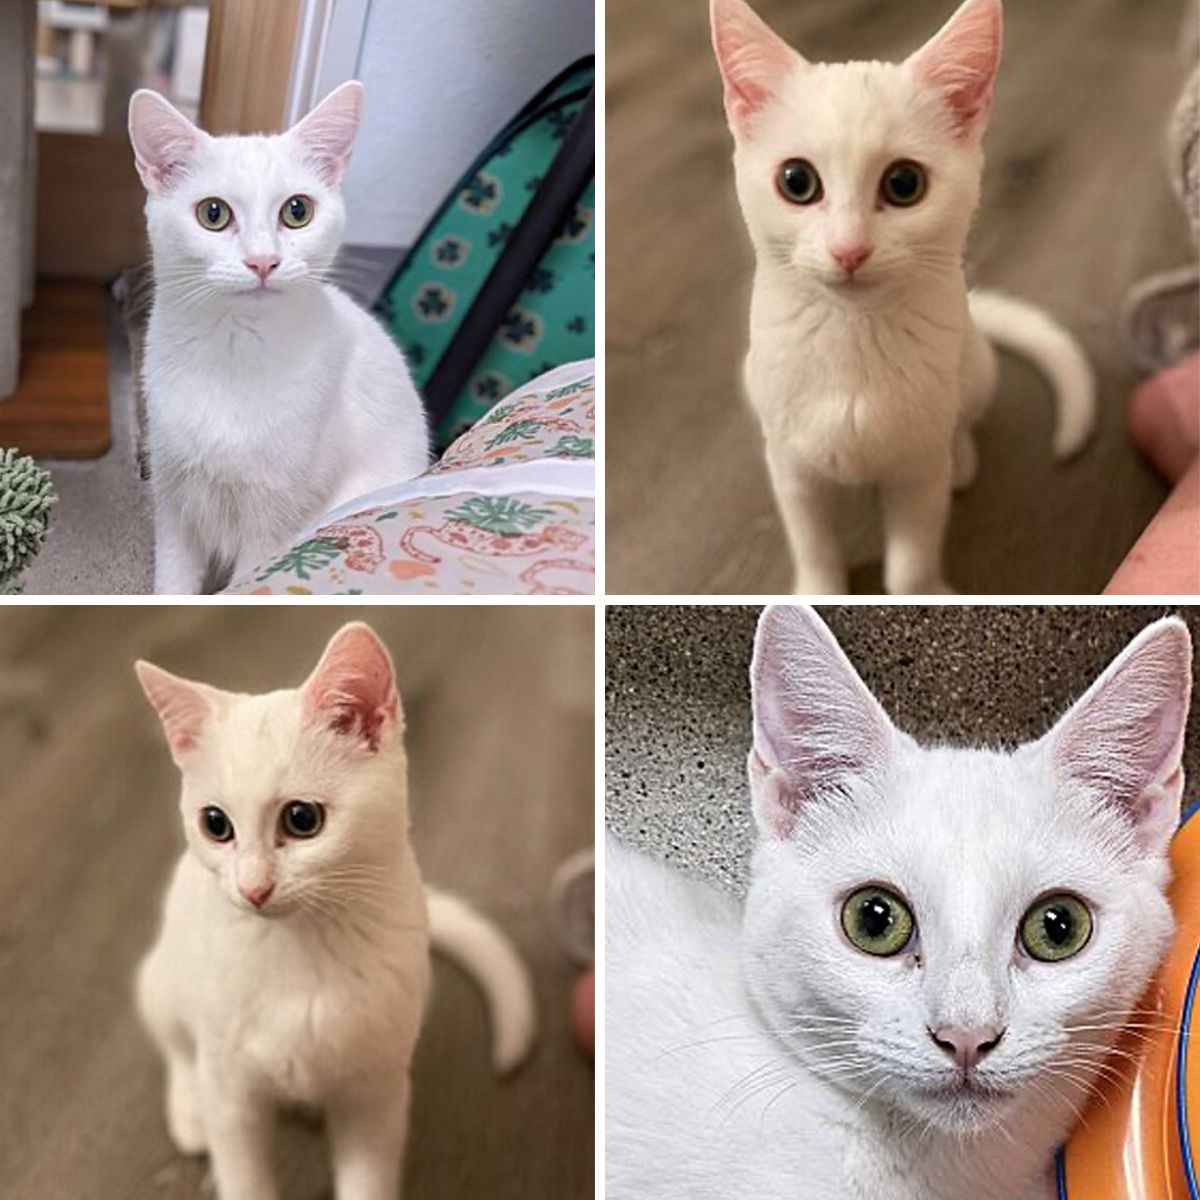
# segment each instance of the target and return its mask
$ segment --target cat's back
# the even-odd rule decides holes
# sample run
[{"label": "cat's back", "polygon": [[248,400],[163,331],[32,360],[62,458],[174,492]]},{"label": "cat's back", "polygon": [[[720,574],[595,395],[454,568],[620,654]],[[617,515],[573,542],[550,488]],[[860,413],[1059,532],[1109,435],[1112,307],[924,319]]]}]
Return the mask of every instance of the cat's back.
[{"label": "cat's back", "polygon": [[333,284],[324,285],[331,306],[352,350],[345,381],[347,412],[358,436],[361,451],[368,463],[382,452],[387,456],[386,478],[379,485],[412,477],[426,470],[430,457],[430,440],[424,406],[401,350],[375,319]]},{"label": "cat's back", "polygon": [[826,1108],[819,1089],[792,1060],[783,1055],[754,1018],[741,984],[738,951],[740,916],[735,900],[679,875],[609,838],[606,849],[606,1025],[622,1036],[609,1039],[606,1054],[607,1193],[615,1200],[674,1200],[682,1196],[703,1200],[833,1199],[839,1192],[829,1163],[798,1167],[818,1155],[805,1141]]}]

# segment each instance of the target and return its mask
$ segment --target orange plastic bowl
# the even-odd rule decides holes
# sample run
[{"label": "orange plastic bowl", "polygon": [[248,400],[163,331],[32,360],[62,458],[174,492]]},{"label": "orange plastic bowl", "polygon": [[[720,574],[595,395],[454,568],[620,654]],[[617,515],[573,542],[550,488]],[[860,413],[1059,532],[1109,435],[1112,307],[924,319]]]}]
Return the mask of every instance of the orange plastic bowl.
[{"label": "orange plastic bowl", "polygon": [[1121,1077],[1099,1087],[1085,1117],[1057,1159],[1059,1200],[1200,1200],[1200,1185],[1193,1156],[1200,1134],[1200,1046],[1188,1050],[1192,1028],[1200,1025],[1195,996],[1200,987],[1200,820],[1200,798],[1191,804],[1172,843],[1173,882],[1168,893],[1177,924],[1175,943],[1140,1009],[1158,1027],[1147,1035],[1126,1033],[1117,1045],[1135,1059],[1119,1058]]}]

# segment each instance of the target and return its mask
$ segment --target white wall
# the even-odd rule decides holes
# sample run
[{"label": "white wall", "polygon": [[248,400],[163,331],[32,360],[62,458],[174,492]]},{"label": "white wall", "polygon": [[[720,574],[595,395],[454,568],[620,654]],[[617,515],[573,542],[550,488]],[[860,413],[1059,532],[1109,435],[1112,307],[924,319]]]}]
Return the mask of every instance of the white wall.
[{"label": "white wall", "polygon": [[450,187],[501,125],[556,72],[594,48],[594,0],[372,0],[359,56],[358,76],[366,86],[366,115],[344,188],[348,210],[347,241],[367,245],[409,245]]}]

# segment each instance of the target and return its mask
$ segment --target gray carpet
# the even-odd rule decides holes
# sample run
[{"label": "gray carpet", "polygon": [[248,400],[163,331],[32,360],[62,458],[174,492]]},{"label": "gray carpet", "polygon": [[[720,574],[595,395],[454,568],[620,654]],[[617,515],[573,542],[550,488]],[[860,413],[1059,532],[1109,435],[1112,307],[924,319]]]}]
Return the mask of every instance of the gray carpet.
[{"label": "gray carpet", "polygon": [[128,343],[117,306],[110,300],[106,305],[109,393],[113,443],[108,453],[95,461],[48,462],[59,499],[46,543],[23,578],[24,590],[31,595],[82,594],[115,595],[144,593],[151,590],[153,531],[148,489],[138,478],[136,459],[136,422]]},{"label": "gray carpet", "polygon": [[[745,885],[745,858],[753,842],[745,774],[750,722],[747,672],[758,609],[742,606],[610,606],[606,611],[606,822],[620,837],[687,871],[739,893]],[[818,609],[857,668],[899,727],[920,739],[960,743],[1013,744],[1040,736],[1140,628],[1170,610],[1151,606],[954,606],[823,606]],[[1200,795],[1200,705],[1191,714],[1186,762],[1191,796]],[[1200,608],[1189,607],[1182,612],[1200,647]]]}]

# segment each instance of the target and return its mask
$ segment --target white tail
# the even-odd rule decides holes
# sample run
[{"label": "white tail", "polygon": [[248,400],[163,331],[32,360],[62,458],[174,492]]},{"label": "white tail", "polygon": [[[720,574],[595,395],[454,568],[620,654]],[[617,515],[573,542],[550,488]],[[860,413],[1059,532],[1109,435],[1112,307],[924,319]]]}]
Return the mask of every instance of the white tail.
[{"label": "white tail", "polygon": [[522,1063],[531,1049],[536,1025],[536,1008],[530,977],[514,946],[496,926],[456,896],[427,888],[431,945],[458,965],[478,984],[486,999],[493,1030],[492,1063],[499,1074],[509,1073]]},{"label": "white tail", "polygon": [[1063,461],[1079,451],[1092,433],[1096,417],[1095,383],[1092,370],[1077,340],[1044,311],[1031,304],[989,291],[975,291],[970,294],[970,313],[977,328],[994,342],[1031,360],[1050,381],[1056,396],[1055,457]]}]

